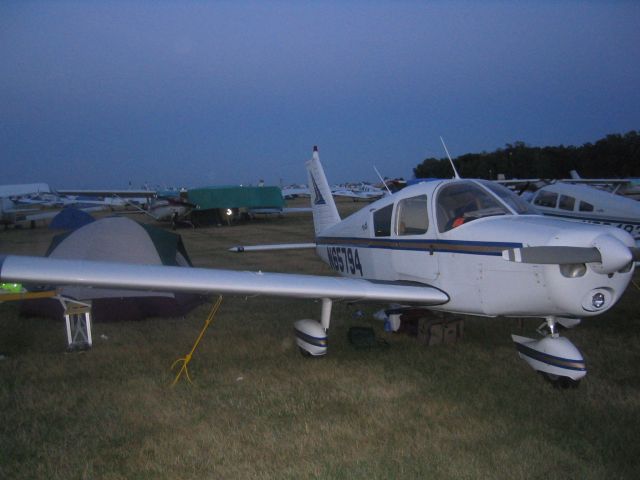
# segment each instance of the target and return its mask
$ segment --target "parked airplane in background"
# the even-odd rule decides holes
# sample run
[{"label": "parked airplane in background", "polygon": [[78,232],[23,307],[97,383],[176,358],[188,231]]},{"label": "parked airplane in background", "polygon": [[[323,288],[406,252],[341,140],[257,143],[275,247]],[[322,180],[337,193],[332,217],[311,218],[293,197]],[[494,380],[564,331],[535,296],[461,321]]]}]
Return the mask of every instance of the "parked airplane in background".
[{"label": "parked airplane in background", "polygon": [[157,291],[216,292],[222,294],[253,294],[322,299],[321,322],[306,319],[295,322],[296,341],[301,350],[313,356],[326,354],[332,302],[339,299],[385,301],[416,304],[440,311],[485,316],[535,317],[543,319],[550,334],[538,340],[513,335],[519,354],[530,366],[556,380],[576,382],[586,375],[585,360],[569,340],[558,335],[557,324],[574,324],[581,317],[598,315],[612,308],[629,284],[638,254],[631,236],[621,229],[572,222],[541,216],[527,203],[495,182],[463,179],[439,180],[416,184],[368,205],[344,220],[340,218],[315,147],[313,157],[307,164],[316,239],[312,245],[323,260],[344,278],[304,275],[108,263],[14,256],[7,256],[0,263],[0,281],[58,285],[86,285],[104,288],[128,288]]},{"label": "parked airplane in background", "polygon": [[131,205],[143,205],[156,196],[156,191],[144,189],[137,190],[129,189],[116,189],[112,190],[104,189],[63,189],[56,192],[62,196],[68,197],[71,201],[79,203],[90,203],[103,205],[113,207],[125,207]]},{"label": "parked airplane in background", "polygon": [[570,170],[570,178],[561,181],[568,183],[589,185],[609,192],[615,194],[632,198],[637,200],[640,199],[640,178],[609,179],[604,178],[598,179],[585,179],[580,176],[576,170]]},{"label": "parked airplane in background", "polygon": [[610,225],[623,229],[633,236],[638,246],[640,246],[640,202],[635,200],[594,188],[590,186],[557,182],[543,187],[533,194],[530,202],[544,214],[588,223]]},{"label": "parked airplane in background", "polygon": [[[36,221],[51,219],[59,213],[61,209],[45,209],[45,207],[63,207],[65,204],[56,193],[51,190],[48,184],[44,183],[33,183],[30,184],[4,185],[0,186],[0,224],[5,227],[28,223],[34,226]],[[89,208],[85,208],[84,211],[91,211],[96,209]]]},{"label": "parked airplane in background", "polygon": [[39,208],[20,208],[15,202],[8,198],[2,197],[0,200],[0,225],[4,225],[5,228],[11,225],[15,225],[23,223],[30,223],[33,225],[35,221],[51,218],[59,213],[59,210],[51,211],[53,210],[44,211]]},{"label": "parked airplane in background", "polygon": [[284,199],[291,199],[299,197],[310,197],[310,192],[308,187],[304,185],[290,185],[281,188],[282,195]]},{"label": "parked airplane in background", "polygon": [[[383,196],[386,192],[383,190],[368,184],[361,183],[357,185],[337,185],[331,188],[332,195],[335,197],[339,197],[350,198],[354,200],[374,200]],[[284,199],[292,199],[298,197],[309,197],[311,193],[308,187],[304,186],[292,186],[282,188],[282,194]]]},{"label": "parked airplane in background", "polygon": [[174,227],[179,221],[184,221],[195,206],[191,203],[181,196],[159,196],[151,202],[148,208],[145,212],[159,222],[171,222]]},{"label": "parked airplane in background", "polygon": [[33,183],[29,184],[0,185],[0,198],[18,197],[32,195],[32,194],[51,193],[51,190],[48,184],[44,183]]},{"label": "parked airplane in background", "polygon": [[369,184],[361,183],[360,185],[348,187],[342,186],[334,187],[331,192],[334,197],[339,197],[350,198],[355,201],[360,200],[370,201],[378,199],[384,196],[387,192],[384,190]]},{"label": "parked airplane in background", "polygon": [[640,247],[640,202],[628,197],[615,194],[611,191],[599,188],[587,183],[583,184],[576,184],[565,181],[546,181],[537,179],[527,180],[497,180],[501,184],[510,186],[519,193],[522,198],[530,202],[543,214],[588,223],[610,225],[623,229],[633,236]]}]

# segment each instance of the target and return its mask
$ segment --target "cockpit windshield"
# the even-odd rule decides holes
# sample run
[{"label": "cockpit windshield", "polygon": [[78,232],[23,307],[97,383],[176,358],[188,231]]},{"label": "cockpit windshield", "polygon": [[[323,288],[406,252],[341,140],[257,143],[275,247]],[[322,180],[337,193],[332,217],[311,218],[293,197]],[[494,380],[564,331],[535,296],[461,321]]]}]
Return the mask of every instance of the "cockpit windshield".
[{"label": "cockpit windshield", "polygon": [[490,190],[513,209],[518,214],[538,214],[541,213],[529,203],[504,186],[492,181],[482,180],[477,181]]},{"label": "cockpit windshield", "polygon": [[507,207],[500,202],[492,195],[488,191],[484,190],[481,186],[469,181],[457,182],[444,186],[438,194],[437,201],[437,205],[438,227],[440,232],[444,232],[479,218],[490,216],[511,214]]},{"label": "cockpit windshield", "polygon": [[452,183],[443,187],[437,195],[437,206],[438,228],[440,232],[446,232],[463,224],[483,217],[501,215],[512,215],[511,209],[518,214],[539,214],[537,210],[525,201],[503,186],[491,181],[479,180],[475,181],[465,181]]}]

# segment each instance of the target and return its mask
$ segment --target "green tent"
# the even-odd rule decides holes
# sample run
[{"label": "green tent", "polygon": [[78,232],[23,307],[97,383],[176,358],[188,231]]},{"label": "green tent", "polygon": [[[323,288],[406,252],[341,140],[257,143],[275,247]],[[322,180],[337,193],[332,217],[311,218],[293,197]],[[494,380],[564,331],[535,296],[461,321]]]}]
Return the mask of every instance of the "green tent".
[{"label": "green tent", "polygon": [[[126,217],[108,217],[88,224],[72,232],[56,236],[50,244],[47,255],[52,258],[63,259],[120,262],[132,264],[178,266],[188,268],[193,266],[180,236],[152,226],[138,223]],[[157,292],[136,290],[100,288],[77,286],[63,286],[58,290],[64,296],[81,301],[91,300],[92,304],[92,314],[94,321],[135,320],[149,317],[182,316],[196,306],[207,300],[205,296],[181,292]],[[40,299],[22,303],[22,313],[61,318],[63,313],[60,302],[52,299]]]},{"label": "green tent", "polygon": [[215,186],[192,189],[188,191],[188,198],[190,202],[196,205],[196,210],[227,209],[243,208],[250,209],[272,208],[281,210],[284,206],[284,202],[280,188],[273,186],[255,187],[233,186]]}]

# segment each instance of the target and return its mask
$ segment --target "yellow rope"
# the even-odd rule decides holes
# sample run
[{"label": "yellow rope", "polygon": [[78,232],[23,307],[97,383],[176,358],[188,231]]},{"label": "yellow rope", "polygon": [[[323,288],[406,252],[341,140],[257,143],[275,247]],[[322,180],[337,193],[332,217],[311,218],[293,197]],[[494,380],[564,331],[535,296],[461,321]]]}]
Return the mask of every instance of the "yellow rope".
[{"label": "yellow rope", "polygon": [[192,358],[193,354],[202,338],[206,330],[209,326],[213,319],[222,302],[222,296],[219,296],[215,304],[213,305],[208,317],[205,322],[205,324],[195,342],[191,350],[184,358],[180,358],[173,363],[171,367],[172,371],[176,365],[182,363],[182,365],[171,386],[175,386],[182,374],[185,373],[187,380],[192,383],[187,367]]},{"label": "yellow rope", "polygon": [[640,286],[632,279],[631,281],[633,285],[634,285],[636,289],[640,290]]}]

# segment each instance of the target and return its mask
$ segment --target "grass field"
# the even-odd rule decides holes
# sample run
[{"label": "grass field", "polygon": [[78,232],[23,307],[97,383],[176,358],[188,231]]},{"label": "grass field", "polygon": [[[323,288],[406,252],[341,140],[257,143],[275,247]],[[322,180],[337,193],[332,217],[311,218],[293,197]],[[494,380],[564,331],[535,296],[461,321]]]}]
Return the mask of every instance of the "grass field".
[{"label": "grass field", "polygon": [[[580,327],[566,334],[583,352],[590,372],[577,390],[555,390],[518,358],[509,334],[522,332],[516,319],[466,318],[464,341],[454,345],[425,348],[406,335],[386,334],[370,314],[382,306],[335,304],[327,358],[303,359],[293,344],[292,322],[301,318],[319,318],[320,305],[312,301],[262,298],[227,297],[189,366],[194,383],[181,382],[173,389],[171,363],[188,353],[209,311],[205,304],[184,318],[94,324],[94,349],[84,353],[65,354],[65,329],[59,321],[19,317],[17,304],[0,304],[0,449],[0,479],[233,478],[504,478],[585,479],[638,478],[640,461],[640,327],[638,290],[631,285],[621,302],[609,313],[584,321]],[[180,231],[195,265],[225,268],[332,274],[310,251],[234,254],[225,250],[235,244],[312,241],[311,216],[299,214],[283,218],[262,219],[245,225]],[[0,253],[43,254],[53,234],[42,229],[0,231]],[[347,329],[355,325],[371,326],[391,344],[388,349],[354,350],[346,340]],[[538,321],[525,321],[523,335],[534,336]],[[343,203],[341,210],[351,210],[363,204]],[[363,318],[353,317],[358,308],[366,312]]]}]

